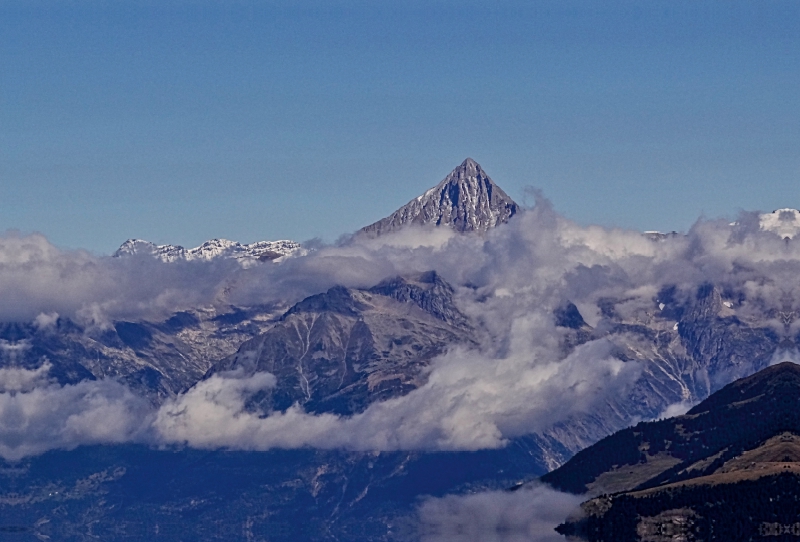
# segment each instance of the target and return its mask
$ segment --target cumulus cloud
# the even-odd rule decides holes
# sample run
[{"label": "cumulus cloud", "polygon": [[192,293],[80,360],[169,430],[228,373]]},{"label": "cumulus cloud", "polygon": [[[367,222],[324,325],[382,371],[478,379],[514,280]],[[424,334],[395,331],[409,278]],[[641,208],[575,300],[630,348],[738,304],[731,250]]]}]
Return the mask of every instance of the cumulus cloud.
[{"label": "cumulus cloud", "polygon": [[35,317],[33,322],[35,326],[39,329],[45,329],[53,326],[57,323],[59,316],[57,312],[51,312],[49,313],[41,313]]},{"label": "cumulus cloud", "polygon": [[[11,394],[21,392],[29,392],[34,388],[44,384],[48,384],[48,374],[51,367],[50,363],[44,363],[38,368],[31,370],[13,366],[0,368],[0,393],[5,394]],[[7,350],[9,345],[3,345]]]},{"label": "cumulus cloud", "polygon": [[163,262],[144,253],[121,258],[94,255],[82,250],[60,250],[39,234],[24,235],[12,231],[0,236],[0,322],[33,322],[44,327],[57,315],[102,327],[121,319],[155,319],[167,317],[176,311],[216,304],[246,306],[278,301],[292,303],[338,284],[351,287],[371,286],[387,276],[404,272],[429,270],[453,234],[442,229],[413,229],[377,240],[365,238],[338,245],[318,246],[310,255],[286,258],[279,264],[270,263],[244,268],[234,261],[224,259]]},{"label": "cumulus cloud", "polygon": [[247,406],[249,397],[276,384],[275,376],[264,372],[248,376],[236,372],[216,374],[156,409],[118,382],[110,380],[86,381],[73,385],[60,386],[47,380],[48,364],[35,370],[0,368],[0,456],[13,460],[54,448],[73,448],[81,444],[134,442],[187,445],[200,448],[225,448],[255,450],[304,447],[339,448],[354,450],[468,450],[502,447],[508,438],[543,428],[546,424],[589,409],[609,393],[622,393],[635,379],[638,368],[608,356],[608,345],[604,340],[583,346],[562,362],[537,364],[535,360],[506,358],[489,361],[476,352],[456,350],[436,361],[427,384],[407,395],[372,405],[364,412],[350,417],[308,414],[298,406],[268,416]]},{"label": "cumulus cloud", "polygon": [[558,542],[564,539],[553,530],[571,514],[578,513],[582,497],[557,491],[545,485],[527,486],[515,492],[501,491],[486,492],[461,496],[450,495],[442,498],[429,498],[420,507],[418,511],[421,542]]}]

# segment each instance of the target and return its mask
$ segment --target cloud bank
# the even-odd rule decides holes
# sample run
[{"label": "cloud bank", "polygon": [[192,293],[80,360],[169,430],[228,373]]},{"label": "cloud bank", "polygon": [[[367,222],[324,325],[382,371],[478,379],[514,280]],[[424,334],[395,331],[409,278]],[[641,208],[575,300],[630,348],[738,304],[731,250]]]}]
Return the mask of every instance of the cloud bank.
[{"label": "cloud bank", "polygon": [[13,460],[55,448],[73,448],[82,444],[138,442],[160,445],[188,445],[196,448],[255,450],[307,447],[356,450],[471,450],[504,446],[508,438],[542,429],[554,420],[589,410],[609,393],[622,393],[635,379],[638,366],[607,357],[608,345],[599,341],[579,349],[564,362],[540,365],[531,360],[506,358],[489,363],[476,352],[456,350],[436,361],[427,384],[407,395],[371,405],[365,412],[348,417],[330,414],[310,415],[297,406],[268,416],[248,408],[247,401],[255,392],[275,386],[275,376],[264,372],[248,376],[237,373],[218,373],[157,408],[114,380],[85,381],[63,386],[47,381],[47,367],[35,370],[0,369],[0,381],[5,384],[0,396],[0,456]]},{"label": "cloud bank", "polygon": [[559,492],[545,485],[525,487],[515,492],[500,491],[486,492],[461,496],[450,495],[442,498],[432,498],[425,501],[418,510],[421,542],[559,542],[565,539],[553,530],[571,514],[578,512],[582,498],[575,495]]},{"label": "cloud bank", "polygon": [[56,448],[70,449],[82,444],[101,444],[120,443],[143,440],[152,422],[152,408],[148,402],[132,393],[128,388],[112,380],[83,381],[76,384],[63,386],[50,382],[47,378],[47,365],[41,369],[29,370],[13,368],[0,369],[0,457],[13,461]]},{"label": "cloud bank", "polygon": [[456,350],[435,361],[428,383],[404,396],[371,405],[365,412],[348,417],[306,414],[299,406],[266,416],[246,410],[247,394],[275,385],[274,376],[263,373],[241,378],[236,375],[215,375],[159,409],[154,425],[160,442],[183,443],[202,448],[232,447],[237,449],[258,450],[307,446],[356,450],[469,450],[502,447],[508,438],[540,430],[553,421],[578,412],[587,412],[608,393],[623,393],[634,381],[639,367],[608,357],[608,344],[599,341],[578,350],[561,363],[538,364],[534,358],[487,360],[476,352]]},{"label": "cloud bank", "polygon": [[[611,324],[605,300],[612,299],[615,320],[672,328],[675,323],[661,314],[657,298],[661,289],[672,286],[675,299],[691,295],[704,283],[719,285],[739,319],[766,322],[779,334],[787,334],[785,315],[800,311],[800,244],[759,229],[757,215],[744,212],[732,226],[727,220],[699,220],[687,234],[654,240],[637,232],[574,224],[559,215],[544,200],[485,236],[458,235],[443,229],[411,229],[376,239],[353,239],[331,246],[319,246],[308,255],[244,269],[229,260],[164,263],[145,255],[120,259],[55,248],[43,236],[8,233],[0,239],[0,322],[25,321],[46,329],[59,315],[99,328],[120,320],[161,320],[182,309],[220,305],[248,306],[278,302],[289,304],[338,284],[353,288],[369,287],[388,277],[435,269],[457,289],[457,304],[476,324],[477,349],[453,348],[432,362],[426,384],[406,396],[371,405],[365,412],[349,417],[307,414],[299,407],[267,416],[248,407],[249,396],[277,384],[271,374],[221,374],[156,407],[148,404],[117,382],[101,380],[60,387],[48,380],[45,369],[0,368],[0,455],[12,459],[54,448],[67,448],[89,443],[130,441],[244,449],[309,446],[361,450],[431,449],[466,450],[503,446],[509,439],[598,411],[612,399],[629,395],[642,369],[641,363],[621,361],[615,336],[602,334]],[[565,331],[554,324],[552,313],[568,300],[575,304],[599,337],[574,349],[564,349]],[[788,334],[797,334],[800,324],[792,319]]]}]

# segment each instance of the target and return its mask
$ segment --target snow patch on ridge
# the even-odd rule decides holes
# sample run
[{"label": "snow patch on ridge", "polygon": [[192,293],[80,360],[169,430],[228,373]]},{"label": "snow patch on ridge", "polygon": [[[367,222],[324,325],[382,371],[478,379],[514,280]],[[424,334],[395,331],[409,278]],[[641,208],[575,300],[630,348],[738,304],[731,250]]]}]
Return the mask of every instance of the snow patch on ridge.
[{"label": "snow patch on ridge", "polygon": [[300,244],[290,240],[266,241],[261,241],[249,244],[243,244],[225,239],[213,239],[205,242],[198,247],[187,249],[181,246],[168,244],[164,245],[157,245],[149,241],[138,239],[129,239],[123,243],[113,256],[122,257],[138,254],[149,254],[164,262],[187,261],[210,261],[218,258],[235,259],[245,267],[261,261],[279,261],[290,255],[300,255],[305,253]]}]

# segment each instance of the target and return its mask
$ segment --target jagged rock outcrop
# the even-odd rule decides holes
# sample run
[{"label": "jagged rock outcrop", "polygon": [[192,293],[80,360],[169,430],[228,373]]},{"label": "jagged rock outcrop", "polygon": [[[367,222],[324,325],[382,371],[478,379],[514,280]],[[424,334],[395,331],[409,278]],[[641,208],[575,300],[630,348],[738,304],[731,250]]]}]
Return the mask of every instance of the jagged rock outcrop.
[{"label": "jagged rock outcrop", "polygon": [[413,303],[428,313],[441,320],[456,327],[467,327],[467,319],[456,307],[453,300],[454,288],[435,271],[430,271],[413,277],[396,277],[388,279],[369,289],[371,293],[388,296],[402,303]]}]

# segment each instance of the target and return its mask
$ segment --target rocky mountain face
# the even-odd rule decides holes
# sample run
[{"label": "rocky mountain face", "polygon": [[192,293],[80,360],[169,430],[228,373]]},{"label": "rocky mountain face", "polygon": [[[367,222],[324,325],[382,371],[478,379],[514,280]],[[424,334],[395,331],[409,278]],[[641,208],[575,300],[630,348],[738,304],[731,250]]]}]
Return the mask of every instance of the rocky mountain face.
[{"label": "rocky mountain face", "polygon": [[[555,311],[554,320],[564,330],[563,347],[565,356],[576,347],[589,341],[603,339],[614,343],[614,356],[628,363],[636,363],[642,370],[628,396],[612,398],[589,415],[574,417],[544,430],[540,433],[558,442],[574,453],[592,444],[604,436],[628,426],[632,419],[655,419],[669,406],[678,403],[692,404],[705,398],[731,380],[751,374],[767,366],[778,347],[793,348],[794,339],[779,335],[767,319],[746,319],[737,314],[738,302],[715,286],[706,283],[687,297],[677,296],[675,288],[666,288],[657,294],[650,311],[626,318],[621,317],[615,307],[625,300],[605,299],[600,305],[605,317],[596,329],[587,325],[576,306],[568,304]],[[558,467],[558,462],[547,465],[551,469]]]},{"label": "rocky mountain face", "polygon": [[484,232],[500,224],[505,223],[519,211],[518,205],[494,183],[477,162],[468,157],[461,165],[456,168],[437,185],[385,218],[361,229],[358,233],[375,236],[398,230],[410,224],[421,226],[430,225],[446,225],[460,232]]},{"label": "rocky mountain face", "polygon": [[783,532],[783,525],[793,525],[800,510],[796,497],[800,482],[800,365],[784,362],[726,386],[682,416],[650,423],[642,423],[614,434],[577,454],[562,467],[542,477],[544,481],[560,489],[597,496],[583,504],[585,516],[567,521],[560,529],[564,534],[579,535],[591,541],[647,540],[656,535],[683,536],[685,540],[746,540]]},{"label": "rocky mountain face", "polygon": [[[241,532],[254,539],[285,540],[398,540],[413,534],[414,511],[421,496],[504,487],[547,472],[546,465],[562,463],[572,453],[553,438],[529,434],[512,440],[506,448],[468,452],[352,452],[303,449],[262,452],[201,451],[188,449],[155,449],[135,445],[82,447],[72,451],[55,451],[14,464],[0,461],[0,481],[11,493],[0,492],[0,524],[23,534],[62,540],[82,540],[91,535],[108,540],[146,539],[195,540],[239,539]],[[265,410],[283,409],[298,401],[309,412],[357,413],[374,402],[406,393],[425,382],[423,370],[437,354],[453,344],[473,344],[476,329],[458,308],[453,288],[434,271],[405,277],[392,277],[364,290],[337,287],[305,299],[286,310],[270,307],[230,310],[220,313],[185,312],[162,322],[119,322],[101,334],[61,319],[49,329],[9,327],[4,331],[9,363],[31,367],[52,363],[51,372],[62,384],[108,376],[119,378],[141,393],[149,393],[156,402],[197,381],[214,352],[221,353],[239,340],[237,352],[222,356],[205,375],[227,370],[272,371],[278,381],[274,391],[255,400]]]},{"label": "rocky mountain face", "polygon": [[219,258],[236,260],[243,264],[249,264],[266,261],[276,261],[288,255],[302,253],[301,245],[290,240],[268,241],[261,241],[249,244],[244,244],[224,239],[213,239],[205,242],[197,247],[188,249],[177,245],[159,245],[140,239],[129,239],[123,243],[113,256],[118,257],[124,257],[136,254],[144,254],[151,255],[165,262],[201,260],[208,261]]},{"label": "rocky mountain face", "polygon": [[295,403],[301,404],[307,411],[352,414],[361,411],[372,402],[405,394],[425,383],[422,371],[432,359],[451,345],[473,344],[467,319],[454,305],[452,287],[433,271],[412,277],[395,277],[366,290],[355,290],[337,287],[301,301],[284,314],[276,325],[261,335],[245,342],[236,353],[214,365],[210,373],[241,369],[247,374],[269,372],[277,377],[279,385],[267,393],[268,410],[283,410]]},{"label": "rocky mountain face", "polygon": [[[297,402],[310,412],[331,412],[345,415],[360,412],[371,403],[407,393],[425,383],[425,371],[431,360],[452,345],[473,345],[480,328],[458,309],[453,288],[434,271],[414,276],[388,278],[370,289],[358,290],[336,287],[303,300],[289,308],[278,306],[193,310],[176,314],[164,321],[118,321],[107,329],[86,328],[65,318],[43,328],[32,324],[6,323],[0,329],[2,364],[33,369],[49,363],[49,376],[62,384],[97,378],[116,378],[157,402],[186,390],[203,378],[224,370],[267,371],[277,376],[277,386],[259,398],[264,410],[283,410]],[[573,417],[540,430],[542,470],[557,468],[567,457],[637,419],[653,419],[674,403],[699,401],[728,381],[765,367],[778,347],[794,344],[766,321],[739,318],[735,300],[713,285],[703,286],[688,298],[681,298],[668,288],[658,294],[651,311],[635,318],[620,318],[614,306],[623,300],[603,300],[604,324],[595,328],[587,325],[576,306],[567,304],[552,315],[561,330],[564,356],[591,340],[604,339],[614,344],[614,356],[641,368],[640,376],[628,394],[599,405],[591,414]]]},{"label": "rocky mountain face", "polygon": [[157,322],[139,321],[135,322],[119,321],[107,328],[86,327],[66,318],[61,318],[47,326],[24,323],[0,323],[0,366],[36,369],[46,364],[49,368],[47,377],[63,385],[102,378],[115,378],[157,403],[194,385],[212,367],[213,363],[235,352],[241,343],[273,325],[283,312],[279,306],[258,306],[245,309],[230,307],[224,310],[210,308],[181,312],[164,321]]},{"label": "rocky mountain face", "polygon": [[34,324],[8,323],[0,325],[0,364],[31,369],[49,365],[48,377],[63,385],[102,378],[116,378],[156,402],[186,390],[203,378],[220,371],[244,369],[247,374],[265,370],[278,377],[278,385],[260,404],[268,410],[282,410],[298,402],[311,412],[356,413],[372,402],[404,394],[424,383],[423,369],[449,346],[475,344],[467,318],[455,307],[453,288],[434,271],[413,276],[388,279],[369,289],[355,290],[337,287],[305,299],[290,308],[270,306],[211,308],[181,312],[164,321],[118,321],[108,328],[87,328],[64,317],[43,328]]}]

